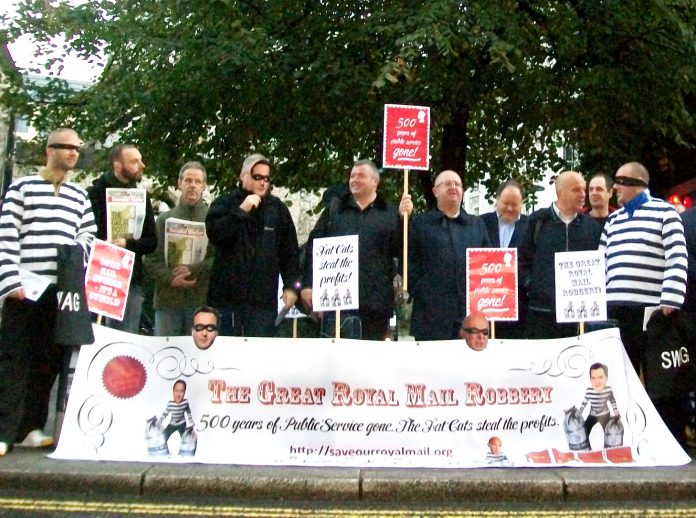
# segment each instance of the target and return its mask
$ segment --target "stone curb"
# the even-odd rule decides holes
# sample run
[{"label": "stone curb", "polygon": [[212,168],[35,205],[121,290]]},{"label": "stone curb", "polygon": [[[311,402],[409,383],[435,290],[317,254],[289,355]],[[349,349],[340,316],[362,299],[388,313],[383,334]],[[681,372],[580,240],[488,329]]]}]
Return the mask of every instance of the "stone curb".
[{"label": "stone curb", "polygon": [[187,464],[183,465],[122,462],[67,461],[50,459],[41,451],[18,448],[0,460],[0,492],[19,491],[38,494],[46,498],[51,493],[77,497],[85,495],[122,498],[233,499],[252,501],[303,501],[440,504],[463,502],[563,503],[609,501],[696,501],[696,463],[674,468],[582,468],[454,469],[375,469],[245,466]]}]

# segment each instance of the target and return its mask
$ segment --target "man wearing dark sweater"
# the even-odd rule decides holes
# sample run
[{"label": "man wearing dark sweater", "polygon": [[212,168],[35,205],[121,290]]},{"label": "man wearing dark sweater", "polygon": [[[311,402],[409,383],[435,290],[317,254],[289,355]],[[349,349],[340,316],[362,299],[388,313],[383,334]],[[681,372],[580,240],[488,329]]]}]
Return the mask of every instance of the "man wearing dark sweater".
[{"label": "man wearing dark sweater", "polygon": [[[109,162],[112,170],[103,174],[100,178],[96,179],[88,189],[88,193],[97,226],[97,238],[107,241],[107,188],[137,189],[137,183],[141,180],[145,166],[142,160],[142,155],[134,145],[117,145],[109,152]],[[149,193],[146,193],[145,217],[143,223],[142,229],[138,235],[137,229],[132,237],[115,239],[113,243],[118,246],[134,252],[136,256],[123,320],[107,319],[107,325],[113,328],[137,334],[140,329],[140,322],[144,297],[142,290],[142,257],[156,250],[157,242],[155,222]]]}]

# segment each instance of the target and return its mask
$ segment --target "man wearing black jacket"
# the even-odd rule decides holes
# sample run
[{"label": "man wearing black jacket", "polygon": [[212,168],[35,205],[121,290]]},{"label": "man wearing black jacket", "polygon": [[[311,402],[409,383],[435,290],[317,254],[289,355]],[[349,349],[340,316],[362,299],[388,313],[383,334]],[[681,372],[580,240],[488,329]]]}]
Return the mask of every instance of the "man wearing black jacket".
[{"label": "man wearing black jacket", "polygon": [[229,336],[259,336],[266,337],[275,335],[275,319],[277,312],[278,275],[283,276],[283,299],[286,307],[291,307],[297,301],[299,285],[299,253],[295,227],[288,208],[280,199],[270,194],[271,174],[271,163],[261,154],[252,154],[244,160],[240,177],[240,186],[232,192],[219,197],[210,206],[206,219],[206,231],[210,241],[216,247],[216,256],[213,264],[207,302],[221,312],[220,335]]},{"label": "man wearing black jacket", "polygon": [[[508,180],[500,185],[496,192],[496,211],[481,215],[487,229],[492,247],[511,248],[519,248],[527,232],[527,216],[521,213],[523,206],[524,195],[521,184],[514,180]],[[501,321],[496,323],[496,338],[522,339],[526,338],[526,329],[527,307],[526,294],[520,289],[518,295],[518,321]]]},{"label": "man wearing black jacket", "polygon": [[[307,308],[312,308],[312,260],[313,240],[319,238],[352,235],[358,235],[359,283],[359,311],[341,311],[341,318],[344,328],[343,337],[371,340],[385,340],[389,331],[389,323],[394,307],[393,279],[395,274],[394,259],[400,257],[402,250],[402,225],[399,213],[412,213],[413,205],[409,195],[404,195],[398,210],[376,192],[379,181],[379,172],[371,160],[359,160],[352,167],[349,182],[349,192],[342,193],[332,200],[319,218],[307,241],[306,258],[302,294],[302,301]],[[332,329],[333,312],[324,315],[324,329]],[[359,326],[351,326],[354,332],[349,332],[345,322],[359,318]]]},{"label": "man wearing black jacket", "polygon": [[572,171],[565,171],[558,176],[555,183],[557,199],[550,207],[538,210],[529,217],[527,233],[520,249],[519,266],[521,283],[527,290],[529,304],[527,326],[527,338],[534,339],[560,338],[577,335],[577,324],[559,324],[556,319],[555,284],[555,252],[597,250],[602,229],[598,223],[583,212],[586,182],[579,173]]},{"label": "man wearing black jacket", "polygon": [[[134,145],[117,145],[109,152],[109,161],[112,170],[105,173],[99,178],[87,189],[98,230],[96,237],[102,240],[107,240],[107,225],[106,188],[122,188],[135,189],[142,177],[145,166],[142,160],[142,155]],[[134,252],[136,256],[123,320],[107,319],[107,325],[112,328],[138,334],[140,330],[140,322],[144,297],[141,285],[143,277],[142,256],[154,251],[157,246],[157,236],[154,216],[149,193],[146,192],[146,210],[141,233],[137,238],[137,233],[132,237],[115,239],[113,244]]]}]

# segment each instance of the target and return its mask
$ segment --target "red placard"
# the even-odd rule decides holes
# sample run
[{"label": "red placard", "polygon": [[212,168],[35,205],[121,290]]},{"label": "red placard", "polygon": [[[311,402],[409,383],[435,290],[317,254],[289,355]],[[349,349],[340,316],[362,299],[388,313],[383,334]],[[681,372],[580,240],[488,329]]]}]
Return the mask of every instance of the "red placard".
[{"label": "red placard", "polygon": [[430,107],[386,104],[385,106],[384,121],[383,168],[418,169],[429,170]]},{"label": "red placard", "polygon": [[490,320],[518,320],[518,285],[517,248],[497,248],[487,249],[469,248],[467,252],[467,313],[482,313]]},{"label": "red placard", "polygon": [[123,319],[128,292],[134,264],[135,253],[102,240],[95,239],[90,255],[85,277],[85,290],[89,311],[119,320]]}]

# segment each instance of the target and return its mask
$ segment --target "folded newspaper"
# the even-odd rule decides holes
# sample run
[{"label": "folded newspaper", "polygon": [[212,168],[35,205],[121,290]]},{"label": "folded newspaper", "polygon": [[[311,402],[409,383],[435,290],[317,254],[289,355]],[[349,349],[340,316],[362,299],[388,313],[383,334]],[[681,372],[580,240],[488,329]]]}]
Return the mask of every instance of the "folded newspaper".
[{"label": "folded newspaper", "polygon": [[131,238],[138,239],[141,237],[144,222],[146,215],[146,190],[134,188],[106,188],[107,226],[107,241],[112,242],[120,238],[127,239]]},{"label": "folded newspaper", "polygon": [[202,262],[205,258],[208,243],[208,239],[205,230],[205,223],[201,222],[195,222],[174,218],[168,218],[165,223],[165,260],[168,267],[172,267],[178,265],[194,265]]}]

